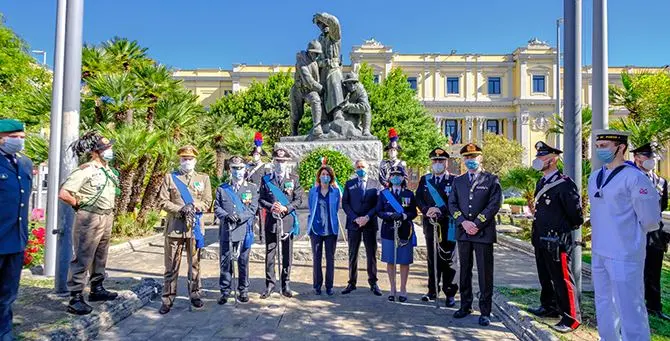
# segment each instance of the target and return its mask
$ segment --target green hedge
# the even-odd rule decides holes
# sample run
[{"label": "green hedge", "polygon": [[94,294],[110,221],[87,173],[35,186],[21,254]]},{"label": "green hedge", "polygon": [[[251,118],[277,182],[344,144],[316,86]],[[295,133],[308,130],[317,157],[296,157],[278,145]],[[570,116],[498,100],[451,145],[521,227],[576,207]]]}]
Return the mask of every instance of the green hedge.
[{"label": "green hedge", "polygon": [[305,155],[298,166],[298,171],[300,180],[300,184],[305,191],[308,191],[312,186],[316,179],[316,173],[321,166],[321,161],[322,157],[327,157],[327,165],[333,168],[338,182],[341,188],[353,173],[354,169],[352,160],[341,152],[324,148],[317,148]]},{"label": "green hedge", "polygon": [[526,199],[518,197],[512,197],[504,200],[504,204],[506,204],[518,206],[525,206],[528,204],[527,203]]}]

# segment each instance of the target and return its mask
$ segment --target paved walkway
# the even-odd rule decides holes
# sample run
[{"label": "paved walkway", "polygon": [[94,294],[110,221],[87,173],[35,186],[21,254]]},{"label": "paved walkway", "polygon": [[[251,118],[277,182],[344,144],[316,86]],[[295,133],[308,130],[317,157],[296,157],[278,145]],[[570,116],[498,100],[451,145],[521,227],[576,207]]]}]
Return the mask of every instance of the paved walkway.
[{"label": "paved walkway", "polygon": [[[467,340],[516,340],[515,336],[494,315],[492,325],[483,329],[477,324],[478,312],[464,319],[457,320],[451,317],[456,308],[447,308],[442,305],[440,309],[420,301],[420,296],[426,292],[427,275],[425,262],[418,262],[412,265],[408,286],[409,300],[404,304],[387,302],[388,282],[384,264],[379,262],[379,285],[385,292],[383,297],[373,296],[367,288],[364,260],[359,265],[359,289],[348,295],[341,295],[340,291],[346,286],[348,275],[346,262],[337,261],[335,277],[336,296],[314,296],[311,289],[312,275],[311,263],[294,262],[291,287],[295,294],[292,299],[279,298],[278,294],[267,300],[261,300],[258,295],[264,288],[264,264],[260,261],[253,261],[250,266],[251,270],[250,303],[236,305],[230,302],[222,307],[216,304],[218,297],[218,260],[202,260],[201,265],[206,307],[189,313],[185,287],[186,267],[182,266],[178,298],[171,312],[163,317],[157,313],[161,301],[152,302],[113,328],[99,335],[100,340],[339,340],[367,339],[384,340],[450,339]],[[533,257],[497,245],[495,257],[495,285],[499,286],[532,288],[538,286]],[[109,276],[117,278],[162,277],[163,268],[163,254],[161,245],[151,245],[131,253],[112,257],[108,260]],[[208,244],[215,243],[215,229],[208,228],[206,235]]]}]

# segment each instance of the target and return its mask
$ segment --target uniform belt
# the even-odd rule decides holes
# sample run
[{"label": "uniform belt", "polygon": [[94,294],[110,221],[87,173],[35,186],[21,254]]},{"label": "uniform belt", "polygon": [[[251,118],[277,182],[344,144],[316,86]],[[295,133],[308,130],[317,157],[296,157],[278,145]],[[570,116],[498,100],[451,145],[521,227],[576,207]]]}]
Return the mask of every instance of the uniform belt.
[{"label": "uniform belt", "polygon": [[107,215],[112,213],[113,211],[113,209],[101,209],[97,207],[93,206],[87,206],[89,207],[84,207],[80,208],[80,210],[85,211],[91,213],[102,215]]}]

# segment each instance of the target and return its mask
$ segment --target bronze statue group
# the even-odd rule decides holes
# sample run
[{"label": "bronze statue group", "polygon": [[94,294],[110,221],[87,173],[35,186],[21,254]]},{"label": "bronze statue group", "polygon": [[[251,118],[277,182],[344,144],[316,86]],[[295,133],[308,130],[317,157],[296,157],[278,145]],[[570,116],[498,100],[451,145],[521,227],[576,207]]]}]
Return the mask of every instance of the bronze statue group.
[{"label": "bronze statue group", "polygon": [[[456,292],[460,292],[460,308],[453,313],[454,319],[471,315],[474,296],[472,285],[473,263],[477,262],[479,325],[489,326],[493,291],[494,246],[497,236],[495,218],[501,206],[502,195],[498,177],[482,169],[482,148],[469,142],[459,150],[466,172],[456,176],[447,170],[448,151],[439,147],[430,151],[431,171],[422,177],[415,192],[408,189],[406,164],[398,158],[400,147],[397,134],[392,129],[386,149],[389,158],[380,162],[378,179],[371,178],[369,165],[363,160],[352,161],[356,173],[339,188],[334,170],[324,162],[315,175],[314,185],[305,194],[298,177],[288,166],[294,160],[288,149],[274,148],[271,165],[263,164],[262,136],[257,135],[249,164],[239,154],[227,160],[230,180],[218,187],[213,197],[209,175],[195,171],[199,151],[191,145],[178,149],[180,168],[165,175],[159,194],[160,208],[167,213],[164,249],[164,283],[160,313],[168,314],[175,302],[182,253],[186,253],[189,308],[201,308],[200,248],[204,247],[204,214],[212,209],[219,222],[220,260],[220,303],[249,301],[249,252],[255,240],[255,226],[259,226],[265,249],[265,288],[259,298],[268,299],[276,290],[281,297],[293,297],[290,284],[294,239],[309,236],[313,254],[313,287],[315,295],[334,295],[335,252],[343,224],[347,233],[349,277],[343,296],[357,290],[358,258],[361,243],[365,246],[369,290],[373,295],[382,296],[377,277],[378,232],[381,240],[381,261],[386,263],[390,291],[387,300],[400,303],[408,301],[407,283],[417,241],[415,219],[419,214],[427,248],[428,290],[421,300],[439,305],[439,292],[443,293],[446,307],[456,306]],[[591,205],[592,245],[592,275],[599,335],[605,340],[650,340],[648,314],[667,320],[661,309],[661,269],[669,235],[663,231],[660,212],[667,208],[667,181],[653,172],[657,161],[657,146],[652,143],[633,149],[634,162],[624,160],[628,152],[628,133],[605,130],[596,132],[595,155],[606,165],[591,174],[587,191]],[[73,256],[67,277],[71,298],[66,311],[83,316],[93,310],[84,296],[89,285],[88,301],[110,301],[119,296],[103,287],[118,182],[117,173],[108,165],[114,158],[113,141],[93,132],[84,135],[71,146],[78,155],[88,154],[90,160],[73,171],[61,187],[59,198],[75,209]],[[535,316],[560,318],[553,328],[560,332],[570,332],[580,326],[579,297],[571,270],[571,251],[578,242],[571,233],[584,222],[580,195],[574,182],[557,169],[560,150],[538,141],[532,166],[543,174],[535,189],[532,237],[541,292],[539,308],[529,309]],[[17,295],[24,250],[27,244],[28,196],[32,179],[32,162],[21,153],[25,136],[23,123],[4,118],[0,122],[0,247],[0,336],[13,340],[11,306]],[[306,199],[309,212],[306,226],[300,227],[297,211]],[[454,256],[458,255],[460,278],[455,284]],[[346,221],[339,222],[338,210],[344,210]],[[326,256],[325,279],[321,265]]]}]

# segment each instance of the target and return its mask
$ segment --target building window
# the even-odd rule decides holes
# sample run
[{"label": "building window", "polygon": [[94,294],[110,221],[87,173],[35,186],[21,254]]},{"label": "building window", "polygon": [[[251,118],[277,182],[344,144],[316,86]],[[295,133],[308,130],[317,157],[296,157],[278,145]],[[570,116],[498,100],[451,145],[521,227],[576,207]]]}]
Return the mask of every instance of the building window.
[{"label": "building window", "polygon": [[374,75],[373,77],[373,81],[375,84],[379,84],[380,82],[380,75]]},{"label": "building window", "polygon": [[227,96],[232,94],[233,93],[232,90],[224,90],[223,93],[224,96]]},{"label": "building window", "polygon": [[459,78],[457,77],[448,77],[447,80],[447,94],[459,94]]},{"label": "building window", "polygon": [[449,144],[460,144],[461,140],[459,122],[458,120],[446,120],[445,123],[445,134],[448,140]]},{"label": "building window", "polygon": [[533,92],[536,93],[545,93],[546,90],[545,85],[545,76],[543,75],[534,75],[532,76],[533,86]]},{"label": "building window", "polygon": [[408,77],[407,80],[410,86],[410,88],[416,91],[417,89],[417,78],[415,77]]},{"label": "building window", "polygon": [[488,80],[488,94],[491,95],[497,95],[501,94],[501,78],[499,77],[489,77]]},{"label": "building window", "polygon": [[499,120],[487,120],[486,123],[486,131],[496,134],[500,134]]}]

